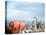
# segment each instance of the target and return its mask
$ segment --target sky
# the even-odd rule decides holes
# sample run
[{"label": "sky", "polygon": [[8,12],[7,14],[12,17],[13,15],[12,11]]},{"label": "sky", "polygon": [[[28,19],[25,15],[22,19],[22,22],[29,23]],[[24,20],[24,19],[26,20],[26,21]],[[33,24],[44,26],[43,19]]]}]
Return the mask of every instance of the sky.
[{"label": "sky", "polygon": [[44,14],[44,3],[33,3],[21,2],[12,1],[8,1],[7,4],[7,19],[9,20],[13,19],[11,20],[24,20],[28,21],[32,20],[33,17],[37,17],[37,19],[41,19],[42,18],[43,19],[45,15]]}]

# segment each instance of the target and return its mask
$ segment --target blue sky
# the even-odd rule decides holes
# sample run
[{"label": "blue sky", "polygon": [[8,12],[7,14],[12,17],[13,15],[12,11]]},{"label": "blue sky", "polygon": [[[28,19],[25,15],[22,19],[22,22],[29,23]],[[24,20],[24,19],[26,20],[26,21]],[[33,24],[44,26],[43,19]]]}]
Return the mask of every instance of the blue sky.
[{"label": "blue sky", "polygon": [[31,18],[36,17],[39,19],[44,18],[44,4],[42,3],[33,3],[21,2],[12,1],[8,1],[7,6],[7,15],[8,19],[12,19],[15,20],[13,19],[20,20],[29,20],[29,22]]}]

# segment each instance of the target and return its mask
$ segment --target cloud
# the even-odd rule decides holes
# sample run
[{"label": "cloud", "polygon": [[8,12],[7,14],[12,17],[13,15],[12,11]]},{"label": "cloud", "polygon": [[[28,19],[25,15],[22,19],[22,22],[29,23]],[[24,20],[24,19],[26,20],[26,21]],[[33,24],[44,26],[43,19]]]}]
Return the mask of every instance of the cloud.
[{"label": "cloud", "polygon": [[44,17],[44,4],[42,3],[28,3],[20,2],[16,2],[12,1],[14,2],[8,2],[7,9],[7,15],[8,19],[12,19],[15,20],[13,19],[20,20],[29,20],[33,17],[37,17],[39,19],[43,17]]}]

